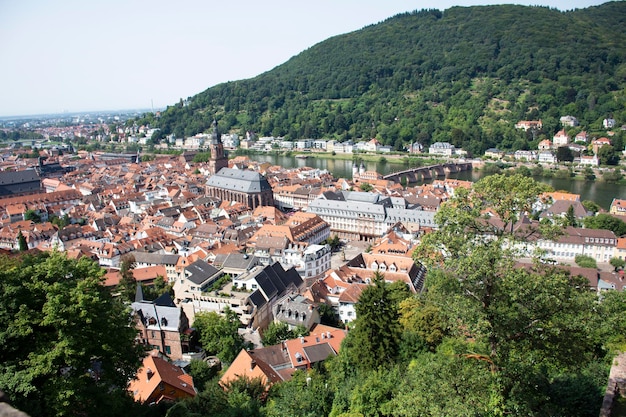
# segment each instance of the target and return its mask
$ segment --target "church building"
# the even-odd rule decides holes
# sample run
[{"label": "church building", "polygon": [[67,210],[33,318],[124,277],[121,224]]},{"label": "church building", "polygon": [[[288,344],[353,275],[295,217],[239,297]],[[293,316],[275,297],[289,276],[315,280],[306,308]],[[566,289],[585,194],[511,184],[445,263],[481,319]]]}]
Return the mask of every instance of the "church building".
[{"label": "church building", "polygon": [[274,206],[273,192],[269,183],[265,177],[259,173],[252,171],[227,168],[222,168],[219,172],[209,178],[207,182],[207,193],[209,196],[216,197],[223,200],[239,202],[246,205],[252,210],[260,206]]}]

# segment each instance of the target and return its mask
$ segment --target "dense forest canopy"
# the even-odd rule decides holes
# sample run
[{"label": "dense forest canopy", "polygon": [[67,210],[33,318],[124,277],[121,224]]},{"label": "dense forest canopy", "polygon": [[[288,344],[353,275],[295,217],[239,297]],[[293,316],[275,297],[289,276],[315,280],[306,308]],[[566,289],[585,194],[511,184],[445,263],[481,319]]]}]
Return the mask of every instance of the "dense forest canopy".
[{"label": "dense forest canopy", "polygon": [[[585,130],[602,134],[602,120],[611,116],[621,124],[626,120],[626,31],[626,2],[609,2],[600,6],[563,12],[555,9],[512,5],[456,7],[444,11],[424,10],[401,14],[354,32],[333,37],[308,49],[281,65],[252,79],[223,83],[167,108],[159,118],[147,113],[140,121],[161,128],[156,141],[172,133],[179,137],[188,136],[208,130],[214,117],[218,118],[220,130],[243,134],[250,130],[261,136],[295,138],[333,138],[339,140],[377,137],[384,144],[400,149],[415,140],[425,145],[438,141],[447,141],[478,155],[491,146],[507,150],[533,148],[542,137],[550,137],[560,128],[559,117],[566,115],[576,116]],[[532,134],[513,128],[517,120],[543,120],[543,131]]]}]

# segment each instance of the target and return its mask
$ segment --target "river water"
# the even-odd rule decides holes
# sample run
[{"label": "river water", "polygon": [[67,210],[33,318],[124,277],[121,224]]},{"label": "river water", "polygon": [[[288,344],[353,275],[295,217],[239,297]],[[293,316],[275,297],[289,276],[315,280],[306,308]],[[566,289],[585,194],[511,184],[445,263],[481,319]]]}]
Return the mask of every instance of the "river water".
[{"label": "river water", "polygon": [[[537,178],[538,181],[549,184],[556,190],[562,190],[581,195],[581,200],[591,200],[608,210],[613,198],[626,199],[626,187],[601,181],[581,181],[552,178]],[[268,162],[274,165],[279,165],[285,168],[309,167],[327,170],[337,178],[352,178],[352,160],[347,160],[316,158],[299,159],[292,156],[262,154],[251,156],[251,159],[261,162]],[[403,163],[396,163],[389,159],[384,163],[364,160],[365,170],[378,172],[384,175],[409,168]],[[472,181],[478,181],[483,175],[483,171],[465,171],[454,174],[450,174],[449,178]]]}]

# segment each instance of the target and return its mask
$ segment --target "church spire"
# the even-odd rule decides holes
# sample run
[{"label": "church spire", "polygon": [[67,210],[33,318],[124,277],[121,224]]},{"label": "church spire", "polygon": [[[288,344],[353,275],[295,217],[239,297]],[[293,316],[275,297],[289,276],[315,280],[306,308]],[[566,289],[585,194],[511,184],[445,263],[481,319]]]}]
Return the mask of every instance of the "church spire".
[{"label": "church spire", "polygon": [[214,145],[221,143],[218,132],[217,123],[215,119],[214,119],[212,123],[213,129],[211,137],[211,144],[216,144]]}]

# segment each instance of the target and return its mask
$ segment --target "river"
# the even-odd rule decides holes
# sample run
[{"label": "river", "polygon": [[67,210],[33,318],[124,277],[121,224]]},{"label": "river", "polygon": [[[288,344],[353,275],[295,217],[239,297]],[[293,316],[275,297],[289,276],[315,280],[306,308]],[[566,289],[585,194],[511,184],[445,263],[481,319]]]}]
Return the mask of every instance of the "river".
[{"label": "river", "polygon": [[[608,210],[613,198],[626,199],[626,187],[601,181],[584,181],[541,177],[536,180],[550,185],[556,190],[562,190],[581,195],[581,200],[591,200]],[[326,169],[337,178],[352,178],[352,160],[316,158],[299,159],[292,156],[261,154],[252,156],[251,159],[261,162],[267,162],[287,168],[294,168],[307,166],[320,169]],[[389,159],[384,163],[373,161],[364,161],[366,170],[379,172],[383,175],[407,169],[405,163],[397,163]],[[482,171],[465,171],[454,174],[450,174],[449,178],[472,181],[477,181],[484,175]]]}]

